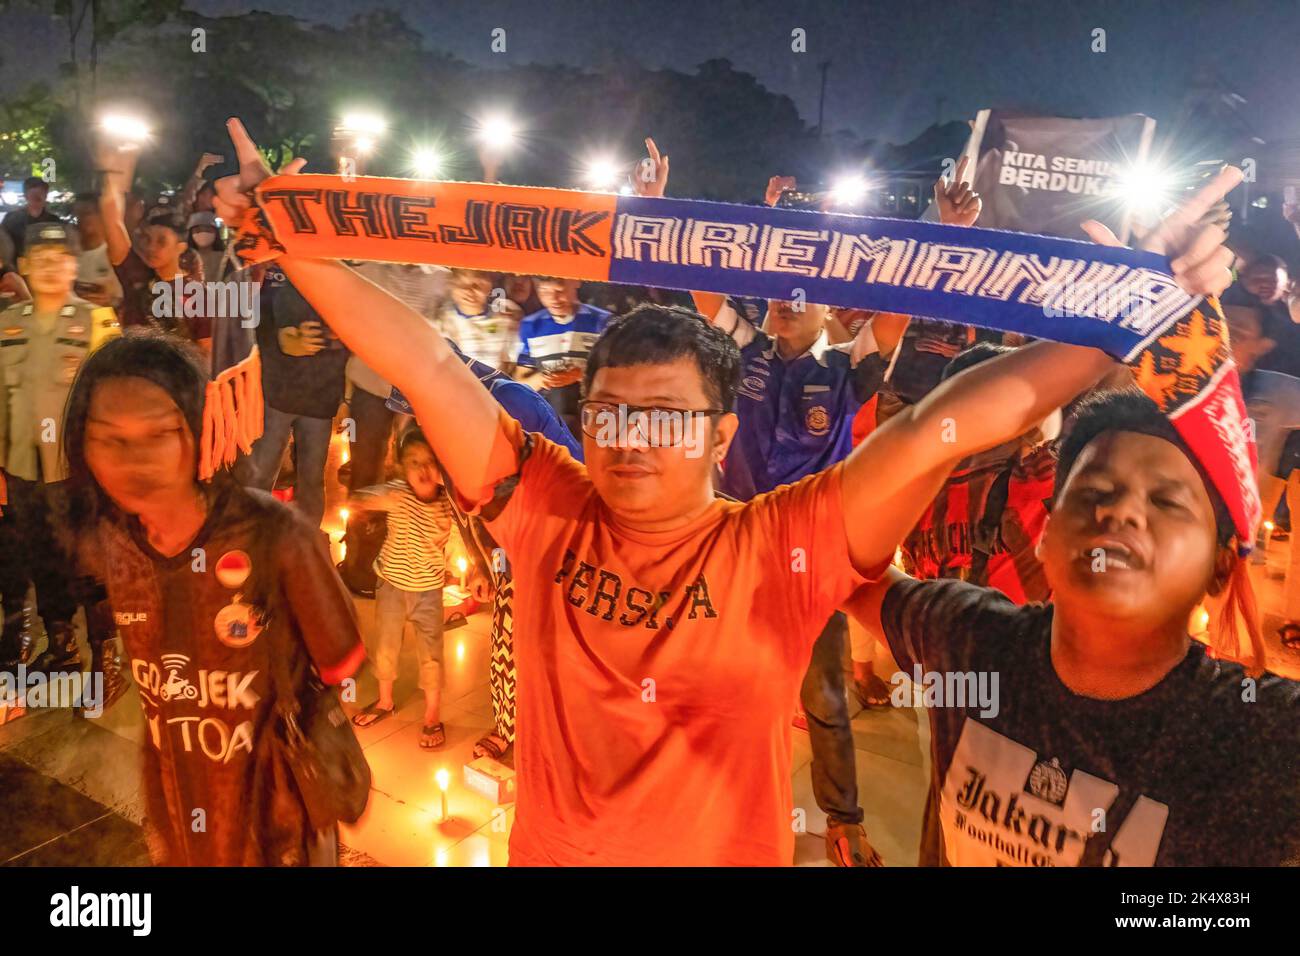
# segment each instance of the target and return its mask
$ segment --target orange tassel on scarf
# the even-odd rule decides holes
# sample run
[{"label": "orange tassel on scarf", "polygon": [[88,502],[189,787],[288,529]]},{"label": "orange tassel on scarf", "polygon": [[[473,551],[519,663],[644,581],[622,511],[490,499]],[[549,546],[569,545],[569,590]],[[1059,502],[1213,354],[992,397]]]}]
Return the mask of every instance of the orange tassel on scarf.
[{"label": "orange tassel on scarf", "polygon": [[261,364],[258,350],[255,345],[249,355],[242,361],[218,374],[206,387],[202,433],[200,441],[199,478],[204,481],[209,480],[217,470],[233,464],[239,452],[250,453],[254,442],[261,436],[263,428],[263,397],[261,383]]},{"label": "orange tassel on scarf", "polygon": [[[1244,666],[1249,677],[1258,677],[1266,668],[1266,646],[1263,638],[1255,593],[1249,575],[1247,558],[1237,556],[1225,590],[1217,618],[1211,625],[1208,636],[1211,653],[1216,658],[1237,661]],[[1250,650],[1243,654],[1237,623],[1239,619],[1245,627]]]}]

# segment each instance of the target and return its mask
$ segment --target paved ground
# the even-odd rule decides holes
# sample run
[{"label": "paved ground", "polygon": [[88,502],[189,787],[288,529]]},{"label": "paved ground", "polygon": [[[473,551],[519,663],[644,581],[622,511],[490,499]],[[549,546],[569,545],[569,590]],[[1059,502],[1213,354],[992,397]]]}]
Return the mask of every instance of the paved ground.
[{"label": "paved ground", "polygon": [[[352,865],[504,866],[513,808],[499,808],[464,785],[462,767],[470,758],[474,742],[493,725],[487,680],[488,616],[482,612],[446,635],[447,681],[442,712],[449,740],[442,750],[428,753],[417,746],[424,698],[415,686],[416,664],[412,650],[404,648],[397,687],[398,713],[375,727],[357,730],[373,773],[373,790],[366,814],[356,825],[342,828],[343,862]],[[0,788],[7,806],[24,808],[21,813],[9,815],[0,838],[0,863],[34,865],[54,863],[132,865],[147,862],[137,823],[140,819],[139,750],[144,730],[134,689],[96,720],[79,719],[67,711],[33,711],[0,727]],[[928,759],[928,732],[915,711],[890,709],[856,714],[854,732],[868,830],[888,863],[908,866],[915,860]],[[793,786],[796,806],[805,808],[808,833],[798,840],[797,861],[811,865],[824,865],[824,818],[812,798],[809,772],[810,750],[806,733],[795,731]],[[449,771],[448,821],[441,824],[437,770]],[[356,708],[374,699],[375,682],[368,668],[359,679]],[[364,632],[372,633],[373,601],[357,603]]]}]

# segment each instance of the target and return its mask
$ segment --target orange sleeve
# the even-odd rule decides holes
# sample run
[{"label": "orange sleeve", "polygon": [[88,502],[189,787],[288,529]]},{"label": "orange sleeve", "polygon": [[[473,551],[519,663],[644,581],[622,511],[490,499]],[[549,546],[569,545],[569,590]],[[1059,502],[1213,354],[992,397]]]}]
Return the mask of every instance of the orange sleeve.
[{"label": "orange sleeve", "polygon": [[502,409],[500,413],[501,432],[512,447],[517,465],[516,471],[496,483],[490,495],[477,502],[466,501],[458,492],[461,506],[468,513],[480,516],[487,524],[496,540],[512,555],[523,554],[519,547],[538,534],[541,523],[574,515],[594,492],[584,466],[573,458],[568,450],[537,433],[526,432],[519,422]]}]

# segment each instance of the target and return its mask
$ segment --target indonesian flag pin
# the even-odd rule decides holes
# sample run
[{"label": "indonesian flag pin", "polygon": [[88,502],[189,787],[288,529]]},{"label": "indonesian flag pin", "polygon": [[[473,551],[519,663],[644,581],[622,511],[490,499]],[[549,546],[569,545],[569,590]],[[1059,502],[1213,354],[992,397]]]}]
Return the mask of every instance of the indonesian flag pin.
[{"label": "indonesian flag pin", "polygon": [[237,589],[246,581],[252,570],[251,560],[248,554],[242,550],[233,550],[225,553],[220,557],[215,566],[215,575],[222,586],[231,589]]}]

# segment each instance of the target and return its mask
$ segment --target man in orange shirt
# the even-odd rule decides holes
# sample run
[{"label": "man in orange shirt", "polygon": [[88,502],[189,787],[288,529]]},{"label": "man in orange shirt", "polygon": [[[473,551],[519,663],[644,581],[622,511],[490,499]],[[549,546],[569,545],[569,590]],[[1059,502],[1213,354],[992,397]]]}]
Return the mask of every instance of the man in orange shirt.
[{"label": "man in orange shirt", "polygon": [[[480,512],[516,567],[517,815],[511,838],[511,863],[538,865],[789,865],[794,847],[789,710],[821,626],[861,583],[879,576],[950,470],[961,458],[1023,432],[1110,370],[1113,360],[1094,350],[1041,342],[967,371],[893,418],[840,464],[742,504],[714,497],[711,476],[735,436],[740,354],[733,341],[689,310],[645,306],[611,324],[593,348],[585,371],[582,417],[586,466],[543,437],[523,432],[423,318],[340,263],[289,257],[280,260],[287,275],[356,354],[402,390],[467,507]],[[1178,279],[1196,293],[1219,291],[1230,279],[1211,229],[1191,223],[1180,233]],[[252,187],[270,172],[238,120],[229,123],[241,174],[218,182],[219,212],[226,221],[240,221]]]}]

